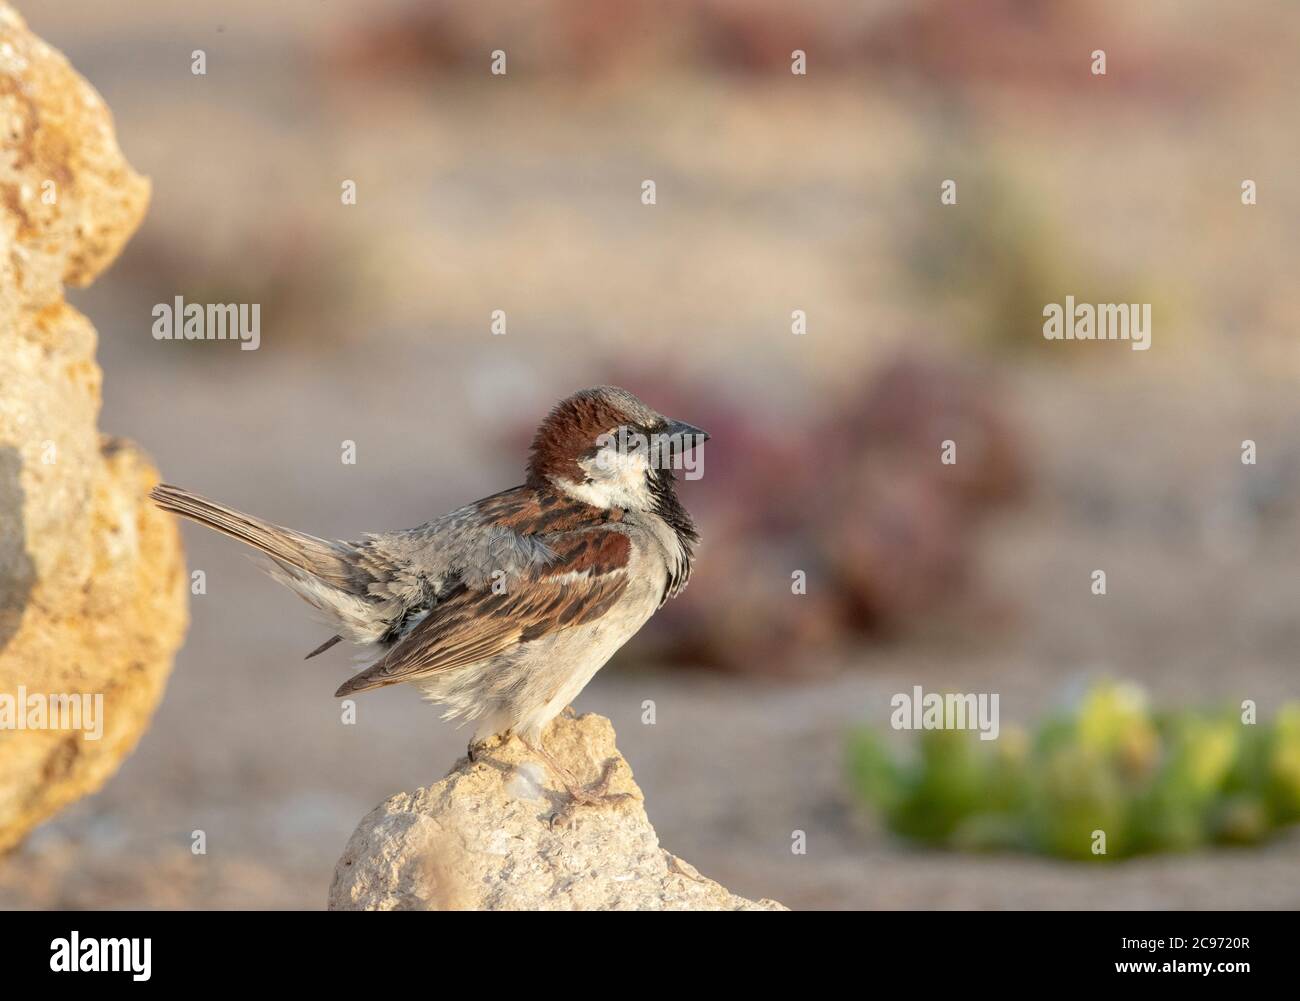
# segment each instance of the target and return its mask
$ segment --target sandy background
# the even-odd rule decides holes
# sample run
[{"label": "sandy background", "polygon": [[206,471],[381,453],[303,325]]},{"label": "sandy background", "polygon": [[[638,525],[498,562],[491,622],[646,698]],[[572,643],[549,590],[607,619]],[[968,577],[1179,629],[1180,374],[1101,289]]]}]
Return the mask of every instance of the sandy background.
[{"label": "sandy background", "polygon": [[[625,21],[566,3],[459,7],[434,29],[399,30],[407,3],[134,3],[125,8],[67,0],[22,12],[107,98],[126,155],[155,185],[150,216],[117,265],[91,289],[71,296],[100,329],[105,428],[142,442],[169,480],[324,537],[413,524],[521,479],[516,433],[568,391],[633,370],[652,406],[656,379],[702,388],[773,422],[805,422],[826,397],[853,391],[899,349],[976,361],[998,377],[997,401],[1020,436],[1031,491],[974,538],[981,615],[917,622],[888,641],[846,644],[815,678],[796,681],[645,665],[631,649],[616,657],[576,704],[612,717],[664,845],[736,892],[801,907],[1300,907],[1300,840],[1096,868],[1038,859],[942,855],[900,845],[855,806],[842,776],[846,728],[887,722],[889,696],[912,687],[1000,692],[1004,723],[1027,722],[1103,671],[1139,680],[1166,706],[1255,698],[1263,710],[1297,694],[1298,377],[1295,66],[1300,20],[1291,4],[1057,4],[1049,14],[1002,2],[975,16],[956,3],[813,5],[796,16],[756,4],[750,48],[700,45],[699,10],[732,12],[736,5],[669,5],[660,19],[629,3]],[[296,599],[257,574],[234,544],[186,525],[188,560],[209,578],[155,724],[108,787],[46,825],[0,865],[0,907],[322,907],[333,865],[358,819],[384,797],[440,778],[466,741],[405,689],[365,696],[356,726],[342,726],[332,692],[349,668],[346,654],[300,660],[324,636]],[[1153,302],[1154,348],[1042,342],[1040,308],[1067,295]],[[262,301],[262,349],[153,341],[149,309],[180,294],[193,301]],[[489,77],[486,51],[512,52],[509,76]],[[938,206],[939,181],[959,178],[959,206]],[[809,76],[787,72],[793,47],[809,49]],[[1088,595],[1093,568],[1108,569],[1109,596]],[[790,336],[793,308],[809,310],[810,335]],[[507,309],[509,335],[489,337],[488,315]],[[1108,49],[1107,77],[1086,71],[1094,47]],[[1240,465],[1242,438],[1259,442],[1260,466]],[[358,181],[358,205],[339,205],[341,179]],[[189,74],[192,49],[207,50],[208,76]],[[1242,207],[1239,184],[1258,181],[1259,205]],[[189,854],[191,830],[207,831],[208,855]],[[645,177],[658,182],[657,206],[638,202]],[[356,466],[338,462],[342,439],[358,442]],[[790,854],[794,829],[808,832],[808,855]],[[640,724],[642,700],[656,700],[657,725]]]}]

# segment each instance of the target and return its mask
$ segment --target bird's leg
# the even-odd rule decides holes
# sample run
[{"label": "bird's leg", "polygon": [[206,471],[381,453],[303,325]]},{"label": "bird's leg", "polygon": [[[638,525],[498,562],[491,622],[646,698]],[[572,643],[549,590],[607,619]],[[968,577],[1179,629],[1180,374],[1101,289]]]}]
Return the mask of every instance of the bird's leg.
[{"label": "bird's leg", "polygon": [[528,741],[524,741],[525,745],[531,753],[543,760],[547,766],[559,780],[573,801],[586,805],[595,802],[597,798],[592,797],[584,791],[576,777],[539,743],[535,746]]},{"label": "bird's leg", "polygon": [[521,737],[527,749],[536,756],[542,759],[564,787],[570,798],[570,802],[559,816],[566,815],[578,806],[605,805],[621,800],[632,798],[628,793],[610,794],[609,787],[615,763],[612,759],[607,763],[597,784],[589,788],[583,788],[577,778],[538,742],[536,746]]}]

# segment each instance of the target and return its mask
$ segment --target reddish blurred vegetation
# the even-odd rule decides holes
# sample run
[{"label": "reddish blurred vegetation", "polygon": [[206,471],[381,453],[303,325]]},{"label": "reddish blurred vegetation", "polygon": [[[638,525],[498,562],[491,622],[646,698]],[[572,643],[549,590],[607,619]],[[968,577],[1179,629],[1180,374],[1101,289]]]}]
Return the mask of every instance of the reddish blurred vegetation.
[{"label": "reddish blurred vegetation", "polygon": [[[794,677],[823,673],[835,667],[835,655],[943,616],[972,598],[975,535],[986,514],[1021,497],[1028,484],[1021,448],[989,373],[917,356],[899,356],[872,375],[859,396],[825,400],[822,409],[795,424],[726,400],[714,390],[671,373],[619,372],[611,380],[641,395],[660,411],[705,428],[711,434],[699,480],[678,473],[679,494],[701,528],[703,540],[690,585],[682,599],[670,602],[632,648],[649,662]],[[940,461],[944,441],[956,443],[955,464]],[[795,570],[806,573],[806,594],[793,592]]]},{"label": "reddish blurred vegetation", "polygon": [[[831,0],[793,4],[779,0],[621,0],[617,3],[563,0],[541,5],[422,1],[359,25],[326,54],[331,70],[357,75],[483,73],[493,50],[506,50],[511,65],[532,76],[599,78],[639,76],[647,67],[764,75],[789,68],[795,47],[816,56],[809,73],[900,73],[954,88],[983,83],[1038,92],[1076,90],[1090,85],[1089,74],[1079,72],[1094,47],[1140,41],[1107,10],[1082,1],[1049,3],[1032,0],[935,0],[848,8]],[[1184,40],[1182,50],[1165,45],[1158,56],[1125,61],[1116,66],[1116,90],[1165,94],[1197,86],[1198,75],[1185,72],[1185,64],[1215,58],[1215,51]]]},{"label": "reddish blurred vegetation", "polygon": [[395,14],[375,19],[347,36],[329,56],[330,65],[361,74],[482,72],[493,49],[507,50],[512,65],[533,74],[590,77],[628,74],[647,65],[720,68],[741,72],[766,72],[774,66],[789,66],[792,38],[835,63],[851,61],[862,35],[844,31],[843,14],[824,2],[798,6],[733,0],[621,0],[617,3],[595,3],[590,0],[561,0],[543,5],[528,5],[455,2],[413,3]]}]

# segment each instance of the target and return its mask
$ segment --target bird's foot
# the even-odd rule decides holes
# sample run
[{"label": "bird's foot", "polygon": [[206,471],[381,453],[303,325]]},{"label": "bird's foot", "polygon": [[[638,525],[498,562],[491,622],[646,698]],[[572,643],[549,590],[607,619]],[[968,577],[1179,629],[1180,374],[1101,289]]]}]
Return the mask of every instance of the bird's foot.
[{"label": "bird's foot", "polygon": [[611,793],[609,789],[616,763],[612,758],[606,764],[598,781],[590,786],[582,787],[570,773],[564,772],[560,773],[562,783],[569,797],[568,801],[550,818],[550,826],[555,827],[567,827],[572,821],[577,811],[583,807],[607,807],[635,798],[629,793]]},{"label": "bird's foot", "polygon": [[615,758],[607,761],[600,778],[594,785],[584,787],[573,773],[565,767],[549,752],[539,746],[535,747],[526,743],[529,750],[543,760],[568,794],[569,800],[550,819],[551,826],[567,826],[578,808],[586,806],[608,806],[634,798],[630,793],[610,793],[609,788],[616,765]]},{"label": "bird's foot", "polygon": [[467,747],[467,756],[470,763],[474,764],[490,745],[503,743],[511,738],[512,731],[508,730],[503,733],[480,739],[471,740]]}]

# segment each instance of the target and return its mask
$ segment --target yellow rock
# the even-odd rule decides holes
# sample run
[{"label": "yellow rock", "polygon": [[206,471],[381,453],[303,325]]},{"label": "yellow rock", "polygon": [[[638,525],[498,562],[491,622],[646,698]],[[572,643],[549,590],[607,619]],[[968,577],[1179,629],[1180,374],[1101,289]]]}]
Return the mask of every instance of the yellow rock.
[{"label": "yellow rock", "polygon": [[[142,218],[148,203],[149,184],[131,169],[118,149],[107,105],[58,52],[30,33],[14,9],[0,0],[0,728],[0,819],[0,852],[14,845],[28,830],[64,805],[97,789],[113,773],[148,725],[186,626],[185,572],[176,526],[145,499],[158,474],[133,444],[98,433],[101,373],[95,361],[96,333],[87,319],[63,301],[64,284],[85,285],[112,262]],[[40,704],[57,695],[102,696],[102,735],[90,740],[86,728],[15,728],[15,712],[27,723],[27,704],[17,702],[20,687]]]}]

